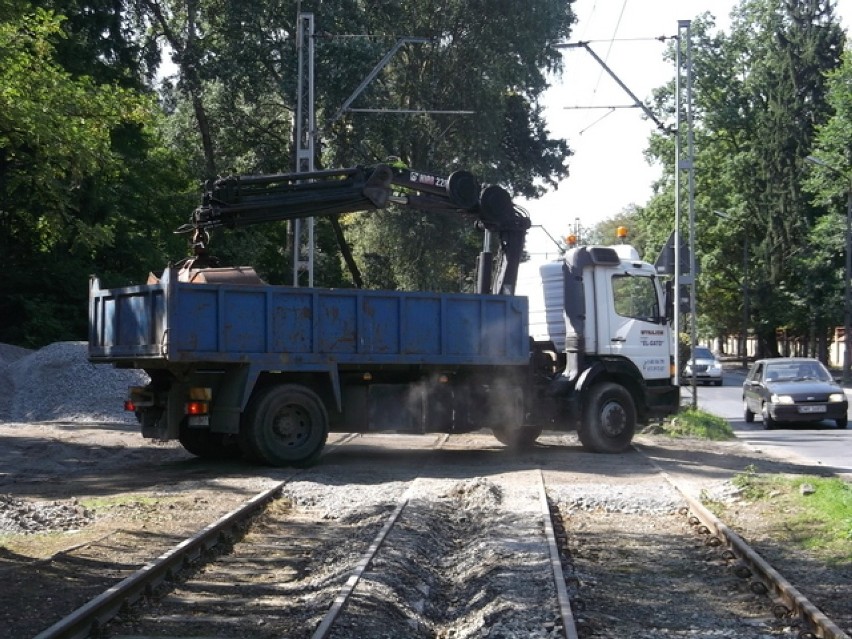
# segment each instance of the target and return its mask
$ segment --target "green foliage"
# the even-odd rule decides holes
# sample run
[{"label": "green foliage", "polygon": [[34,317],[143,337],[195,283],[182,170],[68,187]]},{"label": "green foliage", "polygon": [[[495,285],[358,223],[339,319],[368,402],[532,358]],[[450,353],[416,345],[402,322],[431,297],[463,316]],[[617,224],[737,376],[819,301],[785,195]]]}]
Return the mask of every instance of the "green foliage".
[{"label": "green foliage", "polygon": [[[694,69],[696,258],[700,267],[697,296],[702,336],[707,338],[741,332],[745,285],[750,297],[749,325],[757,332],[762,355],[775,352],[776,328],[797,336],[824,335],[830,326],[840,323],[842,307],[833,304],[839,287],[837,254],[825,242],[823,217],[831,213],[802,190],[807,155],[811,154],[817,132],[832,116],[828,79],[839,64],[845,37],[830,5],[812,0],[741,0],[733,15],[730,33],[719,32],[706,14],[692,23]],[[674,139],[658,134],[651,141],[649,154],[665,168],[655,196],[642,213],[646,223],[657,227],[660,246],[673,226],[674,180]],[[673,85],[656,91],[656,107],[661,114],[674,115]],[[713,212],[721,211],[726,220]]]},{"label": "green foliage", "polygon": [[[0,325],[0,340],[34,347],[59,339],[80,339],[86,335],[86,278],[96,272],[105,286],[143,281],[146,275],[187,254],[184,240],[172,234],[196,206],[200,179],[218,174],[290,171],[294,168],[292,123],[296,100],[297,54],[295,43],[297,3],[153,0],[52,0],[46,3],[6,2],[0,8],[0,244],[8,274],[0,284],[0,315],[22,319]],[[316,69],[317,167],[371,164],[397,154],[416,167],[446,174],[461,166],[524,195],[535,195],[567,174],[568,146],[547,133],[538,99],[547,85],[546,75],[560,72],[561,53],[552,45],[567,38],[574,18],[569,5],[555,0],[537,0],[519,13],[506,0],[451,1],[436,13],[427,2],[410,2],[401,7],[350,0],[338,3],[301,2],[301,10],[315,13],[318,36]],[[470,277],[482,237],[466,218],[390,210],[349,223],[354,251],[364,260],[367,285],[452,290],[471,287]],[[291,282],[292,237],[286,223],[216,235],[212,251],[226,263],[253,264],[270,283]],[[328,219],[317,223],[316,284],[331,287],[352,284],[340,261],[336,235]],[[384,115],[334,114],[396,41],[399,25],[428,43],[404,45],[359,98],[359,104],[392,110]],[[174,66],[154,97],[154,77],[167,46]],[[473,114],[427,112],[471,109]]]},{"label": "green foliage", "polygon": [[[395,155],[410,167],[445,175],[458,168],[469,170],[488,183],[500,183],[517,195],[536,196],[566,176],[569,150],[565,141],[550,139],[537,100],[546,87],[545,70],[558,71],[561,57],[552,44],[567,36],[573,17],[567,4],[538,0],[521,12],[510,10],[506,2],[492,0],[476,2],[445,2],[440,12],[431,11],[421,2],[413,2],[387,13],[385,7],[357,16],[334,17],[342,32],[386,33],[392,24],[406,24],[407,32],[432,39],[429,43],[404,46],[353,105],[392,110],[407,109],[417,113],[345,114],[328,130],[323,161],[328,166],[377,163]],[[387,211],[365,216],[347,216],[343,224],[360,264],[369,256],[369,282],[407,289],[460,290],[471,289],[475,257],[482,241],[471,220],[456,216]],[[321,118],[332,116],[392,44],[388,39],[367,40],[333,39],[320,45],[328,65],[320,66],[318,84],[330,90],[322,98]],[[437,111],[472,111],[468,113],[441,113]],[[383,262],[385,272],[376,271]]]},{"label": "green foliage", "polygon": [[[335,3],[302,2],[300,10],[314,13],[316,31],[315,98],[318,145],[315,166],[332,168],[375,164],[395,155],[414,168],[446,176],[460,168],[472,171],[485,183],[500,183],[518,195],[535,196],[567,175],[568,145],[548,133],[538,99],[547,86],[546,75],[560,72],[561,54],[553,45],[567,37],[574,18],[569,5],[555,0],[534,0],[520,13],[506,0],[449,1],[438,11],[422,0],[400,4],[372,3],[366,12],[362,3],[353,0]],[[292,117],[296,107],[297,51],[294,46],[296,3],[195,2],[193,14],[179,2],[159,3],[160,13],[154,13],[154,0],[147,0],[137,5],[173,49],[178,75],[168,86],[171,140],[188,155],[198,174],[293,171]],[[370,283],[410,288],[433,287],[444,290],[466,287],[481,240],[470,219],[430,214],[425,216],[408,210],[346,217],[341,225]],[[266,240],[261,238],[262,255],[250,254],[245,257],[261,259],[269,281],[288,281],[287,257]],[[341,107],[398,41],[401,23],[405,33],[428,41],[402,45],[351,105],[371,112],[341,111]],[[331,258],[335,244],[328,243],[317,265],[319,280],[337,282],[348,277]],[[240,237],[218,234],[213,248],[219,256],[237,257],[246,245]],[[241,237],[281,237],[281,233],[244,231]]]},{"label": "green foliage", "polygon": [[852,507],[852,486],[841,479],[811,476],[766,475],[758,473],[751,465],[733,478],[732,483],[740,489],[743,498],[769,509],[783,519],[783,533],[786,541],[819,553],[832,563],[845,565],[852,561]]},{"label": "green foliage", "polygon": [[743,471],[732,478],[731,483],[740,490],[743,497],[748,500],[757,500],[766,497],[767,493],[765,483],[761,481],[756,468],[753,464],[748,464]]},{"label": "green foliage", "polygon": [[[152,103],[133,93],[114,86],[97,85],[88,77],[75,78],[59,67],[53,58],[51,39],[61,35],[60,18],[39,9],[16,23],[0,23],[0,55],[3,61],[0,71],[0,168],[3,176],[4,197],[40,212],[9,211],[20,225],[41,235],[41,251],[50,247],[65,230],[64,216],[75,207],[75,188],[89,175],[99,172],[116,172],[121,169],[111,152],[111,132],[121,123],[143,123],[150,118]],[[84,233],[89,227],[81,220]]]},{"label": "green foliage", "polygon": [[663,432],[674,437],[693,437],[711,440],[725,440],[734,438],[733,432],[728,421],[724,419],[699,409],[687,408],[682,410],[676,415],[663,425]]},{"label": "green foliage", "polygon": [[[186,254],[185,242],[171,231],[186,220],[198,200],[197,182],[216,174],[292,171],[298,58],[294,2],[53,0],[39,4],[13,0],[0,4],[0,249],[8,273],[0,285],[0,316],[23,318],[0,326],[0,340],[31,346],[86,335],[85,279],[96,272],[105,285],[135,282]],[[696,189],[699,329],[706,338],[741,330],[744,285],[752,296],[750,323],[770,351],[779,326],[797,335],[824,335],[842,319],[843,249],[839,229],[852,166],[852,66],[831,4],[808,0],[741,0],[728,33],[718,32],[708,14],[692,22],[695,93]],[[299,7],[316,15],[316,167],[375,164],[394,154],[414,168],[446,175],[461,167],[520,196],[533,197],[567,176],[568,144],[549,135],[539,101],[550,79],[560,77],[562,58],[555,44],[569,38],[574,20],[570,2],[533,0],[520,11],[508,0],[447,0],[437,12],[429,1],[394,3],[302,0]],[[369,287],[469,290],[482,236],[466,218],[402,210],[347,216],[340,221]],[[598,229],[600,240],[609,243],[613,226],[624,224],[643,257],[653,261],[674,226],[674,138],[660,133],[651,138],[647,156],[664,168],[648,206],[628,210]],[[226,263],[253,264],[270,283],[291,282],[292,236],[286,223],[216,234],[212,251]],[[317,224],[316,283],[328,286],[350,285],[329,219]],[[376,112],[340,109],[403,32],[426,40],[402,45],[351,106]],[[666,121],[674,121],[673,85],[655,92],[655,108]],[[167,45],[175,68],[154,93],[154,77]],[[840,171],[823,170],[804,161],[813,153]]]},{"label": "green foliage", "polygon": [[828,207],[833,213],[845,212],[852,183],[852,51],[845,50],[841,66],[828,74],[828,90],[827,99],[832,109],[832,116],[818,128],[816,143],[812,155],[824,164],[809,164],[805,188],[813,197],[815,204]]},{"label": "green foliage", "polygon": [[101,84],[89,76],[76,76],[68,72],[57,57],[54,43],[66,37],[61,16],[39,9],[0,24],[0,236],[0,249],[7,275],[0,282],[0,316],[17,320],[0,324],[0,340],[33,347],[61,339],[83,339],[86,334],[86,283],[90,273],[97,271],[112,281],[143,277],[155,265],[163,267],[163,254],[176,246],[170,230],[178,225],[173,209],[188,186],[178,158],[157,144],[157,105],[151,96],[113,83]]}]

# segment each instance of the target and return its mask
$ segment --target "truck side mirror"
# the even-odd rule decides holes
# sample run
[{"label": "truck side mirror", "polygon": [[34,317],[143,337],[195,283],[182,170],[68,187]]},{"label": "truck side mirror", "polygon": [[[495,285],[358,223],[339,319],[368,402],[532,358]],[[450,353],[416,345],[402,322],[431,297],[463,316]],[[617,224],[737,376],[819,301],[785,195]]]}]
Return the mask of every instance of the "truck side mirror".
[{"label": "truck side mirror", "polygon": [[674,283],[672,279],[665,282],[664,291],[664,318],[669,321],[673,321],[674,317],[674,301],[675,297],[674,292]]}]

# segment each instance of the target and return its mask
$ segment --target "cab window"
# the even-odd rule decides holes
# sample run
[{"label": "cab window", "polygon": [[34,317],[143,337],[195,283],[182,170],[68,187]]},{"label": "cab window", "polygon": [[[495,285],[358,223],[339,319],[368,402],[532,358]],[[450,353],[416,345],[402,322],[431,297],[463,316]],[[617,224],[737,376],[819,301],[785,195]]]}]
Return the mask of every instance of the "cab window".
[{"label": "cab window", "polygon": [[620,316],[651,321],[659,316],[659,310],[657,297],[653,279],[649,277],[622,275],[615,275],[612,281],[612,286],[615,312]]}]

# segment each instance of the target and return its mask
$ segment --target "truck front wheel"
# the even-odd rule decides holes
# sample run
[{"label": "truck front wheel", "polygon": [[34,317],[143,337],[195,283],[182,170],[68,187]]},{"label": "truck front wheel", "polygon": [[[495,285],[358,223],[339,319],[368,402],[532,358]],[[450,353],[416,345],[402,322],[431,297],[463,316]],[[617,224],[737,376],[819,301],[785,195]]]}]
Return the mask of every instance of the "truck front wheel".
[{"label": "truck front wheel", "polygon": [[616,384],[607,382],[593,386],[584,404],[583,417],[578,428],[578,435],[583,447],[593,452],[606,453],[621,453],[630,446],[636,428],[636,411],[633,400],[626,388]]},{"label": "truck front wheel", "polygon": [[278,385],[264,388],[251,401],[242,426],[240,439],[242,447],[247,456],[273,466],[306,465],[315,460],[325,444],[329,428],[327,412],[320,398],[308,388],[297,385]]}]

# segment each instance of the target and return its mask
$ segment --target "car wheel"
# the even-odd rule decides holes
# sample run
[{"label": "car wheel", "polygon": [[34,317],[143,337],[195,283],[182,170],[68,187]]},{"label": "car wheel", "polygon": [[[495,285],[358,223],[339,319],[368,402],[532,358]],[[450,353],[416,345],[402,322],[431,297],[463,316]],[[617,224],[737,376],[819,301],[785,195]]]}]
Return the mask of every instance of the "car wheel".
[{"label": "car wheel", "polygon": [[763,403],[761,412],[764,426],[767,430],[772,429],[776,426],[776,422],[771,416],[769,412],[769,407],[767,403]]},{"label": "car wheel", "polygon": [[724,380],[720,379],[715,382],[716,387],[717,386],[721,386],[723,385],[723,381]]},{"label": "car wheel", "polygon": [[743,410],[744,414],[744,418],[745,422],[750,423],[754,423],[755,413],[749,409],[746,401],[744,400],[743,404],[744,408]]},{"label": "car wheel", "polygon": [[843,429],[847,428],[848,419],[847,417],[843,417],[836,420],[836,424],[839,429]]}]

